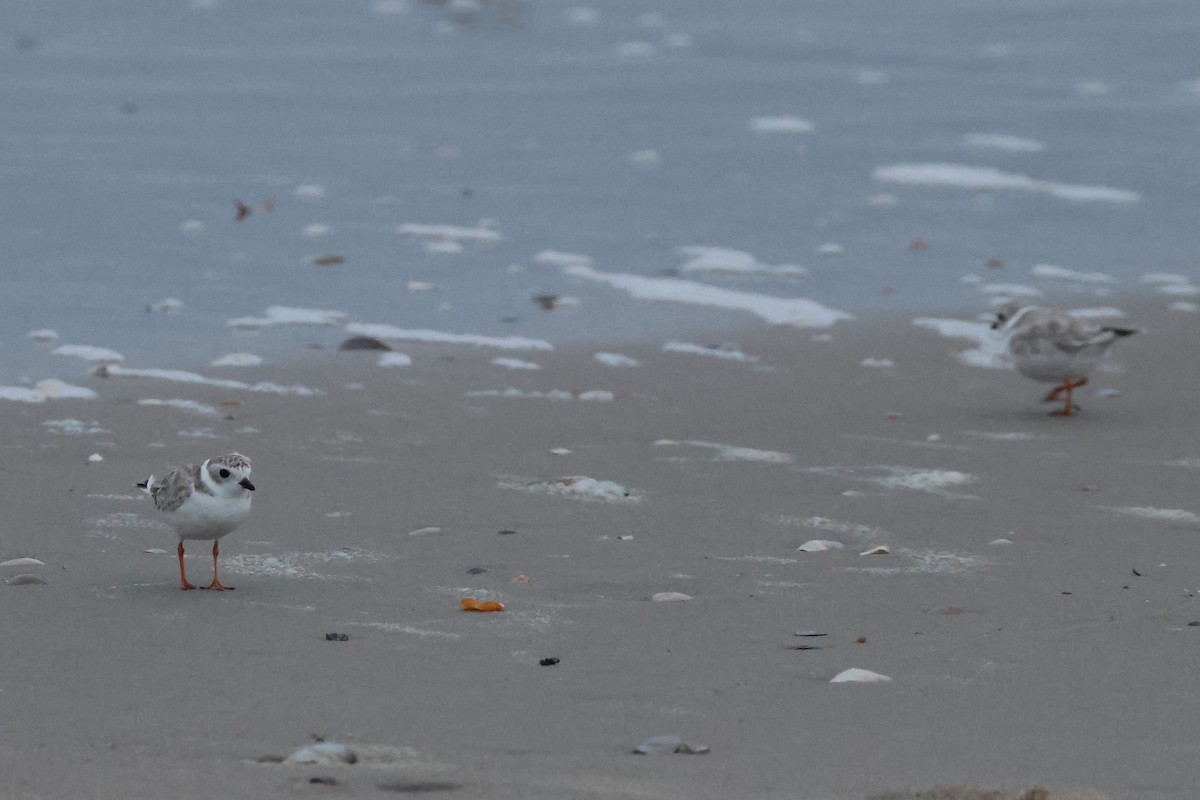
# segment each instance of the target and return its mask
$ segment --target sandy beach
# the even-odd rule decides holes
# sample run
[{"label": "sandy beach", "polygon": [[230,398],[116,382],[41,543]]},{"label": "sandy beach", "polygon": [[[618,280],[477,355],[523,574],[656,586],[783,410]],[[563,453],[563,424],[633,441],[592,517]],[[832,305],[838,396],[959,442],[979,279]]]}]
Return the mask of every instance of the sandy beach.
[{"label": "sandy beach", "polygon": [[[906,798],[940,785],[1016,791],[1042,785],[1055,797],[1184,798],[1194,797],[1195,644],[1200,616],[1192,399],[1200,387],[1189,353],[1197,318],[1131,301],[1129,321],[1147,330],[1115,348],[1069,420],[1047,416],[1040,386],[1008,371],[966,367],[955,358],[966,347],[896,315],[869,315],[821,334],[762,325],[675,339],[700,345],[734,342],[745,360],[661,349],[663,344],[597,343],[520,356],[540,369],[498,367],[489,348],[409,343],[410,367],[379,368],[375,353],[335,352],[341,333],[320,329],[287,363],[224,371],[240,380],[306,386],[323,394],[299,397],[134,377],[62,377],[96,391],[98,398],[0,403],[0,429],[8,446],[0,489],[7,512],[0,560],[34,557],[45,565],[0,567],[0,580],[33,573],[46,585],[0,585],[0,796],[7,798],[426,796],[509,798]],[[224,593],[179,591],[173,534],[133,484],[154,470],[235,450],[252,457],[257,488],[251,520],[221,543]],[[294,766],[259,761],[289,754],[318,737],[347,744],[360,755],[354,766]],[[632,748],[651,735],[674,734],[708,753],[637,756]],[[212,563],[203,542],[189,545],[188,572],[202,578]],[[850,667],[891,677],[875,684],[829,682]],[[197,400],[217,414],[138,403],[148,398]],[[463,613],[465,596],[504,603],[501,613]],[[614,351],[640,364],[609,367],[592,356]],[[798,552],[807,540],[838,540],[841,550]],[[654,602],[665,591],[691,599]]]}]

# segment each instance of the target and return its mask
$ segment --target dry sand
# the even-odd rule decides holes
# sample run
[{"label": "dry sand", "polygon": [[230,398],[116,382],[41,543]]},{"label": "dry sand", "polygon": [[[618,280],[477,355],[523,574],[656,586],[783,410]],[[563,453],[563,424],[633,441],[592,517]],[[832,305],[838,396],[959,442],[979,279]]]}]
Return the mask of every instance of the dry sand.
[{"label": "dry sand", "polygon": [[[496,368],[487,350],[410,345],[411,368],[379,369],[370,353],[303,352],[287,367],[257,367],[235,373],[324,389],[325,397],[286,397],[133,378],[85,379],[100,399],[0,404],[3,441],[1,558],[38,557],[45,567],[0,568],[0,580],[33,571],[48,584],[0,587],[0,798],[384,797],[397,794],[483,798],[852,798],[1013,796],[1035,784],[1089,798],[1194,798],[1196,746],[1200,539],[1195,518],[1164,510],[1195,510],[1196,317],[1145,312],[1147,334],[1122,343],[1093,386],[1120,389],[1119,398],[1079,393],[1082,415],[1053,419],[1037,401],[1043,388],[1012,373],[969,368],[953,360],[956,344],[894,316],[838,326],[829,342],[789,328],[728,333],[759,365],[617,344],[536,354],[540,371]],[[233,450],[252,456],[257,490],[251,521],[222,542],[222,576],[236,592],[180,592],[171,533],[132,485],[152,470]],[[287,754],[316,735],[347,743],[363,755],[357,766],[302,767],[257,763],[259,756]],[[632,497],[590,502],[524,487],[561,476],[585,476],[626,486]],[[240,401],[230,421],[135,403],[144,397]],[[632,756],[632,747],[651,734],[674,734],[712,749],[707,755]],[[470,390],[611,390],[613,401],[465,396]],[[852,666],[889,675],[887,684],[830,684],[831,677]],[[50,434],[44,420],[95,420],[107,433]],[[462,613],[458,602],[468,594],[506,604],[503,613]],[[641,358],[639,368],[608,368],[590,358],[599,349]],[[203,544],[193,542],[188,569],[200,579],[211,564]],[[842,540],[842,552],[796,552],[807,539]],[[208,426],[220,439],[181,438],[176,432]],[[690,594],[686,602],[650,602],[658,591]],[[895,368],[860,367],[865,357],[894,359]],[[793,635],[802,628],[829,634],[813,640]],[[891,555],[857,555],[883,543]]]}]

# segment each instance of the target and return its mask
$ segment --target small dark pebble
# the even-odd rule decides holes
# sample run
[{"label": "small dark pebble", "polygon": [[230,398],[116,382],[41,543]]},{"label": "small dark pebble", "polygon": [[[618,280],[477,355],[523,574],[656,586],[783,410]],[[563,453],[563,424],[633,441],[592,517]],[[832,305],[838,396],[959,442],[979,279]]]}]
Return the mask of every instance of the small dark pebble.
[{"label": "small dark pebble", "polygon": [[283,756],[275,755],[264,755],[258,757],[256,760],[257,763],[282,763],[286,760]]},{"label": "small dark pebble", "polygon": [[823,650],[825,646],[817,645],[797,645],[795,646],[789,646],[789,650],[804,651]]},{"label": "small dark pebble", "polygon": [[373,337],[361,336],[356,336],[347,339],[340,344],[338,349],[342,351],[391,351],[392,348],[380,340]]},{"label": "small dark pebble", "polygon": [[554,310],[558,305],[559,296],[553,295],[540,295],[532,298],[534,303],[544,310]]},{"label": "small dark pebble", "polygon": [[542,666],[552,666],[556,665],[560,663],[560,659],[556,657],[548,657],[540,660],[539,663]]},{"label": "small dark pebble", "polygon": [[339,641],[341,642],[348,641],[349,637],[348,634],[332,632],[325,634],[325,641]]},{"label": "small dark pebble", "polygon": [[513,535],[518,532],[514,530],[505,530],[501,530],[497,533],[500,535]]},{"label": "small dark pebble", "polygon": [[483,574],[489,571],[486,568],[480,567],[473,567],[467,570],[468,574],[475,575]]},{"label": "small dark pebble", "polygon": [[1200,621],[1192,621],[1188,623],[1189,628],[1190,627],[1200,627]]},{"label": "small dark pebble", "polygon": [[334,786],[338,784],[337,780],[332,777],[326,776],[315,776],[310,778],[308,782],[310,784]]}]

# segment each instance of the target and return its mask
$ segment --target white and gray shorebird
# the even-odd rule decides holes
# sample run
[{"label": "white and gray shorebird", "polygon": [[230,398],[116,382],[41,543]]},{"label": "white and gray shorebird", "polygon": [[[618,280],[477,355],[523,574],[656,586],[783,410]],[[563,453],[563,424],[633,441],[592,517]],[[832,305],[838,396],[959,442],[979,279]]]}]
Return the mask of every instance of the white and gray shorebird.
[{"label": "white and gray shorebird", "polygon": [[1072,391],[1087,383],[1091,372],[1112,343],[1139,331],[1131,328],[1102,326],[1060,310],[1011,303],[998,310],[992,327],[1006,336],[1008,349],[1019,373],[1034,380],[1058,384],[1043,398],[1045,402],[1054,402],[1063,397],[1064,407],[1052,413],[1069,417],[1077,407],[1072,405]]},{"label": "white and gray shorebird", "polygon": [[210,584],[200,588],[216,590],[233,589],[220,583],[217,572],[218,540],[235,529],[249,516],[254,485],[249,479],[251,468],[250,460],[239,453],[231,453],[173,469],[160,479],[150,476],[145,482],[136,484],[150,495],[157,509],[165,514],[180,539],[177,551],[182,589],[187,590],[197,588],[187,580],[184,564],[184,540],[213,540],[213,578]]}]

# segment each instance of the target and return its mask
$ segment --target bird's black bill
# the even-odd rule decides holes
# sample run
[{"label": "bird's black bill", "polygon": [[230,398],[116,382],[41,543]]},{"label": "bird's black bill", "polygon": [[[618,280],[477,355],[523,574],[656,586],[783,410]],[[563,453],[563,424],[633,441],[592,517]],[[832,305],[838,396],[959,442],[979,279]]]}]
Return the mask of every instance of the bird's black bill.
[{"label": "bird's black bill", "polygon": [[250,491],[254,491],[255,487],[247,477],[239,481],[239,486],[240,486]]}]

